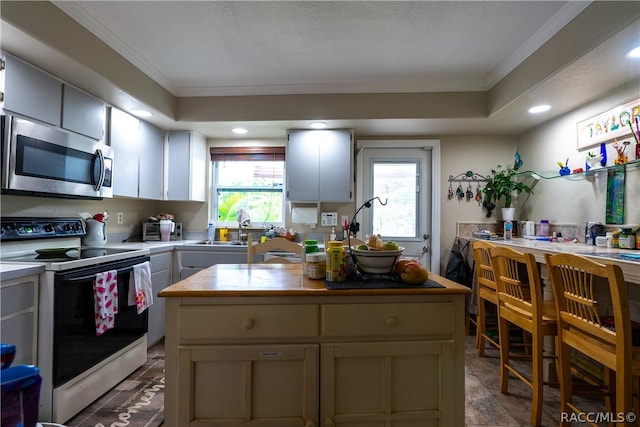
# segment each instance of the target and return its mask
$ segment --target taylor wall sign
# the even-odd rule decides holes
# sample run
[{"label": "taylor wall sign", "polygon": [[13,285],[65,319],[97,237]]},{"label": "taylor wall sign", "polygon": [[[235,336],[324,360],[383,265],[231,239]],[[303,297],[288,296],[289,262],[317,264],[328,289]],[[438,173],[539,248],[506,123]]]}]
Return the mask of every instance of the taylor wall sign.
[{"label": "taylor wall sign", "polygon": [[628,135],[631,136],[634,131],[640,131],[640,98],[639,98],[589,119],[578,123],[578,139],[577,144],[578,148],[586,148],[604,142],[612,141],[616,138],[621,139]]}]

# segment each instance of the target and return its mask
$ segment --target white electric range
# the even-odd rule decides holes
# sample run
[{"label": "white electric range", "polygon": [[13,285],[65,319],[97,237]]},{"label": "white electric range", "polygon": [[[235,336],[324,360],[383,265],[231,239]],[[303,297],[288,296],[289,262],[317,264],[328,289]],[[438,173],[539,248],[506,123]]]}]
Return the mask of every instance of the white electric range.
[{"label": "white electric range", "polygon": [[[128,306],[129,275],[134,266],[149,260],[149,251],[107,247],[81,247],[81,238],[86,234],[85,223],[79,218],[2,218],[0,262],[14,264],[40,264],[45,268],[39,279],[37,321],[37,364],[42,378],[39,413],[39,421],[63,423],[79,412],[134,371],[146,361],[148,319],[147,310],[138,315],[135,306]],[[117,271],[118,311],[115,317],[115,326],[100,335],[96,333],[93,282],[98,272]]]}]

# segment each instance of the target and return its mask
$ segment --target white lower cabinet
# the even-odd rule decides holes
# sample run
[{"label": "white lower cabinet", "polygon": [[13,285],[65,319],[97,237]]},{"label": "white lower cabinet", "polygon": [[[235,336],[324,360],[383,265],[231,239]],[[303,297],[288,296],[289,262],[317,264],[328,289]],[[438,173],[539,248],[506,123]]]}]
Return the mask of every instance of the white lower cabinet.
[{"label": "white lower cabinet", "polygon": [[447,373],[453,372],[453,344],[444,342],[415,341],[411,342],[380,342],[327,344],[322,346],[321,363],[322,417],[325,426],[348,427],[381,427],[396,426],[411,427],[454,426],[452,416],[452,399],[441,399],[442,396],[451,396],[453,391],[449,386]]},{"label": "white lower cabinet", "polygon": [[169,427],[204,426],[355,427],[452,427],[464,425],[463,326],[455,320],[463,319],[464,302],[435,297],[436,301],[391,298],[377,297],[351,298],[335,305],[330,299],[298,298],[255,298],[255,304],[248,298],[168,298],[167,348],[167,383],[165,405],[165,425]]},{"label": "white lower cabinet", "polygon": [[165,299],[157,297],[159,292],[172,284],[172,251],[168,251],[163,253],[153,254],[150,257],[153,298],[153,305],[149,308],[147,344],[150,347],[162,339],[165,334]]},{"label": "white lower cabinet", "polygon": [[27,364],[37,365],[37,340],[38,306],[39,276],[31,275],[20,278],[4,280],[0,283],[0,335],[2,343],[16,345],[16,354],[12,366]]},{"label": "white lower cabinet", "polygon": [[314,426],[318,416],[318,345],[249,345],[229,346],[186,346],[179,349],[179,378],[178,389],[181,396],[192,403],[192,413],[183,413],[183,418],[178,420],[179,425],[206,425],[210,426],[249,425],[257,427],[298,427]]}]

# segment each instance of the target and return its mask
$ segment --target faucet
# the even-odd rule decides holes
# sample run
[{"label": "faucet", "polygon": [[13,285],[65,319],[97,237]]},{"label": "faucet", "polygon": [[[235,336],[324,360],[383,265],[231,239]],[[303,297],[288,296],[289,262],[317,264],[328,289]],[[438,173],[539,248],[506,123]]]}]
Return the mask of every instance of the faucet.
[{"label": "faucet", "polygon": [[247,228],[249,225],[249,220],[245,220],[239,223],[239,240],[242,242],[247,242],[248,238],[248,233]]}]

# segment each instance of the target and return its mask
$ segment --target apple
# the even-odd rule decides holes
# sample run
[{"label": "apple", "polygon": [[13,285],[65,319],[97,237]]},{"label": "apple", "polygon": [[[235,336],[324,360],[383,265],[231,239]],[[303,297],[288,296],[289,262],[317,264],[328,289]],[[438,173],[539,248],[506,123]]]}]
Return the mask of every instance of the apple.
[{"label": "apple", "polygon": [[384,249],[387,250],[397,250],[399,249],[399,245],[395,242],[393,241],[389,241],[384,243]]},{"label": "apple", "polygon": [[428,271],[421,263],[416,260],[400,260],[394,267],[394,273],[398,275],[403,282],[409,284],[418,285],[424,283],[428,279],[429,275]]},{"label": "apple", "polygon": [[365,244],[361,244],[356,247],[357,250],[367,250],[369,249],[367,245]]}]

